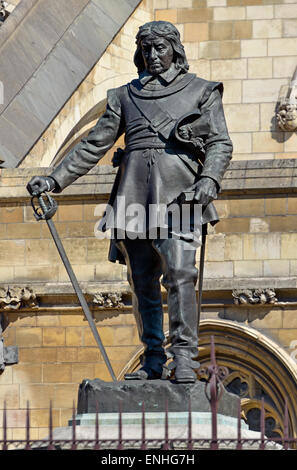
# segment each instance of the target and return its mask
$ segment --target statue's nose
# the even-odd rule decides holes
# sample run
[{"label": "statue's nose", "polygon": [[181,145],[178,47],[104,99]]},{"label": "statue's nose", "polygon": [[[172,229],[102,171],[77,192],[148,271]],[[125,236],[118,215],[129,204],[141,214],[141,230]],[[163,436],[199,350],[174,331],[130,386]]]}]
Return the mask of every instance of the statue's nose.
[{"label": "statue's nose", "polygon": [[151,60],[155,60],[157,58],[157,54],[155,49],[153,48],[152,47],[150,54],[150,56]]}]

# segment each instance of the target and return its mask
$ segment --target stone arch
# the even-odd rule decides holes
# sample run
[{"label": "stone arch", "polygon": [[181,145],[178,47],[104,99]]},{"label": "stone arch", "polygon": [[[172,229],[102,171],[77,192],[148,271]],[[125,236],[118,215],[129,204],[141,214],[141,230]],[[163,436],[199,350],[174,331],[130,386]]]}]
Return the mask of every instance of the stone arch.
[{"label": "stone arch", "polygon": [[[288,405],[290,434],[297,437],[297,366],[293,360],[279,345],[263,334],[247,326],[224,320],[210,320],[201,320],[199,336],[200,340],[199,353],[199,361],[202,367],[210,362],[210,337],[214,335],[217,362],[219,366],[226,366],[230,373],[224,380],[224,385],[230,392],[238,394],[241,398],[243,417],[248,423],[251,429],[257,430],[262,396],[264,401],[267,434],[272,437],[283,436],[283,424],[285,399]],[[119,380],[123,379],[125,373],[135,371],[140,365],[140,357],[143,352],[143,347],[134,355],[119,376]],[[168,347],[168,331],[166,335]],[[203,375],[199,376],[203,380]]]},{"label": "stone arch", "polygon": [[125,73],[111,77],[96,85],[92,88],[80,98],[80,108],[84,114],[78,113],[75,105],[62,122],[56,137],[50,144],[40,164],[41,167],[52,167],[57,165],[64,157],[82,138],[86,136],[99,118],[104,112],[106,104],[106,95],[108,90],[112,88],[116,88],[132,80],[136,76],[130,73]]}]

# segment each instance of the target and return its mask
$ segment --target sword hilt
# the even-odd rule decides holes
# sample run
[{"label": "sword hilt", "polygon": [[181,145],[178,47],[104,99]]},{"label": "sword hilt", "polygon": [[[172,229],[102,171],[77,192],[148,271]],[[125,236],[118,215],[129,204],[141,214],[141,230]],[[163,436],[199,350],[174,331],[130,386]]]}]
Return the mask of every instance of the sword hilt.
[{"label": "sword hilt", "polygon": [[[34,215],[37,221],[42,220],[47,220],[52,218],[56,212],[58,207],[57,203],[52,196],[51,196],[47,193],[45,192],[38,195],[33,196],[31,199],[31,205],[33,209]],[[35,205],[35,198],[38,198],[39,206],[39,207]],[[44,195],[46,199],[44,201]]]}]

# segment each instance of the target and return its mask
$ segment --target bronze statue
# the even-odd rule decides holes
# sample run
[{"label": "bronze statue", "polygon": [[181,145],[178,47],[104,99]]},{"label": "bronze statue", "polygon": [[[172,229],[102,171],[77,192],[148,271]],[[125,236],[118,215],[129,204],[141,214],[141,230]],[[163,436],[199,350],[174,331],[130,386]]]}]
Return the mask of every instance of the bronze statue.
[{"label": "bronze statue", "polygon": [[[204,80],[188,72],[189,68],[178,30],[170,23],[163,21],[153,21],[140,27],[136,39],[137,48],[134,59],[140,77],[123,86],[108,91],[106,111],[86,138],[82,139],[64,159],[49,177],[33,177],[27,187],[31,194],[38,194],[44,191],[60,192],[67,186],[94,167],[125,131],[125,149],[116,155],[119,167],[109,202],[115,216],[114,234],[109,255],[110,260],[126,263],[128,270],[128,280],[132,289],[133,306],[140,338],[145,347],[141,369],[131,374],[127,374],[125,379],[162,379],[163,367],[167,360],[164,347],[163,317],[160,278],[168,293],[168,306],[172,364],[175,381],[179,383],[195,382],[198,351],[198,319],[195,286],[197,281],[196,248],[191,237],[175,234],[169,218],[167,237],[162,236],[161,224],[155,223],[154,237],[146,217],[142,227],[130,220],[128,225],[121,225],[121,212],[136,203],[144,208],[147,217],[150,207],[168,206],[174,202],[181,204],[191,194],[190,208],[200,205],[202,209],[200,222],[205,233],[208,222],[214,224],[219,220],[212,201],[217,198],[221,181],[232,155],[232,146],[226,126],[221,98],[223,90],[222,83]],[[101,230],[112,227],[107,218]],[[194,232],[195,228],[191,218],[190,231]]]}]

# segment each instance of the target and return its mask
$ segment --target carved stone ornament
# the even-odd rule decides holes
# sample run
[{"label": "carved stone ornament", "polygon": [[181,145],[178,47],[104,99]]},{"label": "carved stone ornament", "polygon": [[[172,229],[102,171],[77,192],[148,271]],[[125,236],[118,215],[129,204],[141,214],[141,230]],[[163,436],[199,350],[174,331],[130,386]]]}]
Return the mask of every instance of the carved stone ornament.
[{"label": "carved stone ornament", "polygon": [[3,310],[16,310],[22,307],[30,308],[34,308],[38,307],[38,303],[36,299],[36,296],[32,288],[29,287],[11,286],[0,287],[0,308]]},{"label": "carved stone ornament", "polygon": [[105,308],[122,308],[124,305],[122,301],[122,294],[119,292],[113,292],[109,293],[99,293],[94,295],[93,300],[93,304],[100,307]]},{"label": "carved stone ornament", "polygon": [[296,67],[292,80],[289,86],[285,86],[281,87],[279,98],[279,103],[276,116],[278,125],[282,130],[286,131],[293,132],[297,130],[297,67]]},{"label": "carved stone ornament", "polygon": [[238,305],[241,304],[245,305],[246,304],[273,304],[278,302],[275,291],[274,289],[267,288],[263,289],[251,289],[235,290],[231,293],[234,299],[234,303]]}]

